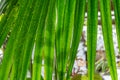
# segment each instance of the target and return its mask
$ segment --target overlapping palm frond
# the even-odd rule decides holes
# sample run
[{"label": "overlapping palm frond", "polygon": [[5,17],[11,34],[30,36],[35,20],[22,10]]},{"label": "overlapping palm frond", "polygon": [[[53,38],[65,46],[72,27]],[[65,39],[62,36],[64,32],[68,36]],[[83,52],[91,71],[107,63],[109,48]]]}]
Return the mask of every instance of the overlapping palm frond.
[{"label": "overlapping palm frond", "polygon": [[[116,66],[116,62],[115,57],[113,39],[112,34],[112,30],[111,7],[111,0],[56,0],[1,0],[0,5],[0,48],[4,43],[6,39],[7,35],[9,35],[9,38],[7,42],[5,51],[4,52],[4,56],[1,64],[0,65],[0,80],[26,80],[26,77],[32,54],[34,55],[32,66],[31,79],[34,80],[42,80],[43,76],[44,80],[71,80],[71,75],[73,66],[82,32],[85,12],[87,12],[88,16],[87,17],[87,50],[88,72],[88,80],[94,80],[95,60],[97,36],[98,16],[98,2],[100,3],[100,7],[102,26],[102,30],[104,39],[106,55],[108,62],[109,67],[112,80],[118,80]],[[115,15],[115,19],[117,35],[119,48],[120,48],[120,0],[113,0],[114,9]],[[42,67],[44,67],[44,75],[41,77]]]}]

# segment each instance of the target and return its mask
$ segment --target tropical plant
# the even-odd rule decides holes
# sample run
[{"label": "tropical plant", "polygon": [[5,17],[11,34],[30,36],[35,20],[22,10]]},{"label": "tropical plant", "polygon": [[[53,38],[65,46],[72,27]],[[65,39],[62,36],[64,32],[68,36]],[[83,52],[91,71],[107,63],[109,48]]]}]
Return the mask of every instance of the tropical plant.
[{"label": "tropical plant", "polygon": [[[82,31],[84,20],[84,16],[87,8],[87,15],[88,13],[87,20],[87,46],[88,76],[88,80],[94,80],[95,61],[96,47],[97,37],[98,15],[98,6],[100,6],[101,17],[102,25],[102,30],[104,39],[106,55],[109,67],[112,80],[118,80],[116,66],[114,50],[112,32],[111,6],[111,0],[56,0],[0,0],[0,45],[1,47],[4,43],[8,34],[9,34],[9,38],[6,44],[6,48],[4,52],[4,56],[1,64],[0,65],[0,80],[25,80],[29,65],[32,54],[33,53],[34,54],[34,58],[32,66],[32,80],[42,80],[41,73],[42,68],[42,64],[44,65],[44,76],[43,75],[44,80],[53,80],[53,75],[55,74],[54,80],[69,80],[71,79],[71,75],[72,69],[76,55]],[[117,35],[119,48],[120,50],[120,0],[112,0],[113,5],[115,14],[115,19]],[[99,1],[100,5],[97,5]],[[44,60],[44,64],[42,62]]]}]

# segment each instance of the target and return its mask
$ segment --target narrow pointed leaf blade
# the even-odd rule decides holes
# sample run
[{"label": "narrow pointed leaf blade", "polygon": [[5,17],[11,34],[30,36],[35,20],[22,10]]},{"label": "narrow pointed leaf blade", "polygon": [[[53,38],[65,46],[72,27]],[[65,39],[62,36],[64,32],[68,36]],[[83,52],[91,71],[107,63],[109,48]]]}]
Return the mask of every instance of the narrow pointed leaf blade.
[{"label": "narrow pointed leaf blade", "polygon": [[81,0],[76,0],[76,4],[75,13],[74,18],[75,16],[74,20],[74,24],[73,33],[72,43],[70,52],[69,63],[67,75],[67,77],[71,77],[70,76],[72,72],[72,69],[74,64],[74,60],[75,60],[78,48],[81,36],[83,27],[84,20],[85,10],[85,6],[86,0],[80,1]]},{"label": "narrow pointed leaf blade", "polygon": [[116,30],[117,34],[117,38],[119,50],[120,50],[120,0],[112,0],[114,5],[113,7],[114,7],[115,18]]},{"label": "narrow pointed leaf blade", "polygon": [[41,75],[40,77],[41,73],[42,61],[43,57],[44,45],[44,40],[45,26],[45,22],[47,14],[49,2],[51,1],[48,0],[46,1],[44,1],[41,13],[41,16],[39,22],[37,31],[36,35],[35,48],[34,58],[33,65],[33,69],[32,73],[33,71],[32,76],[32,80],[41,80]]},{"label": "narrow pointed leaf blade", "polygon": [[100,7],[101,13],[102,25],[102,29],[104,41],[105,48],[106,54],[107,59],[110,70],[110,72],[112,80],[118,80],[117,71],[116,67],[116,63],[114,49],[113,43],[112,32],[112,24],[111,13],[110,4],[110,0],[100,0]]},{"label": "narrow pointed leaf blade", "polygon": [[57,67],[55,75],[57,76],[57,79],[62,80],[63,80],[63,77],[64,75],[62,71],[63,69],[63,47],[62,49],[63,45],[63,42],[62,44],[63,40],[63,29],[64,17],[65,13],[64,15],[65,10],[66,0],[57,0],[57,25],[56,32],[55,41],[56,55],[56,69]]},{"label": "narrow pointed leaf blade", "polygon": [[88,69],[88,79],[90,80],[94,80],[94,76],[95,64],[94,66],[95,62],[96,50],[97,34],[97,30],[98,20],[97,21],[98,17],[98,0],[88,0],[88,17],[87,22],[88,20],[87,27],[87,55]]},{"label": "narrow pointed leaf blade", "polygon": [[46,23],[45,28],[45,40],[44,55],[44,62],[45,60],[44,66],[45,70],[44,68],[45,74],[45,80],[52,80],[53,70],[54,55],[54,51],[55,41],[55,25],[56,19],[54,18],[56,18],[55,14],[56,10],[55,12],[55,6],[56,0],[50,0],[48,11],[46,19],[46,21],[45,25]]}]

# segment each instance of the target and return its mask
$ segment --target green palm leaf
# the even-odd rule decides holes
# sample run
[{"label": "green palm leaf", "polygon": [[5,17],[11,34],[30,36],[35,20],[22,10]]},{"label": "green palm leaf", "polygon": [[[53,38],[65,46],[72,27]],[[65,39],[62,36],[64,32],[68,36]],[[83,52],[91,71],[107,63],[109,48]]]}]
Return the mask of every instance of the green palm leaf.
[{"label": "green palm leaf", "polygon": [[94,66],[95,62],[96,49],[97,35],[97,31],[98,19],[97,21],[98,17],[98,8],[97,10],[98,6],[98,0],[88,0],[88,18],[87,33],[87,54],[88,68],[88,79],[90,80],[94,80],[94,69],[95,69],[94,67],[95,65]]},{"label": "green palm leaf", "polygon": [[85,6],[86,0],[80,1],[81,0],[76,0],[76,5],[75,14],[74,18],[75,16],[74,21],[74,25],[73,34],[72,43],[71,47],[69,61],[70,59],[69,63],[70,63],[68,68],[67,77],[67,78],[70,77],[72,70],[72,66],[73,68],[74,61],[76,57],[77,51],[79,44],[80,39],[81,37],[83,26],[84,20],[85,10]]},{"label": "green palm leaf", "polygon": [[[33,67],[32,71],[32,75],[30,79],[35,80],[41,80],[42,60],[44,60],[44,77],[43,75],[44,80],[53,80],[53,78],[54,70],[56,70],[55,72],[56,79],[54,80],[70,80],[71,78],[71,74],[74,62],[76,56],[79,43],[82,31],[83,26],[86,1],[87,0],[5,0],[7,1],[3,0],[0,3],[0,15],[4,15],[0,21],[0,47],[1,47],[5,40],[8,34],[10,33],[8,42],[7,43],[2,62],[0,65],[0,80],[25,80],[28,69],[29,64],[32,56],[32,51],[34,54]],[[88,20],[87,31],[87,51],[88,71],[88,79],[90,80],[94,80],[94,68],[96,49],[97,36],[98,14],[98,0],[89,0],[87,1],[88,5],[87,10],[88,17],[87,22]],[[111,7],[110,1],[112,0],[100,0],[100,6],[102,22],[102,28],[105,45],[106,54],[108,62],[110,69],[112,80],[118,80],[116,67],[114,50],[112,36],[112,25],[111,12],[110,5]],[[120,48],[120,27],[119,29],[120,23],[120,0],[113,0],[114,7],[115,11],[115,19],[117,35],[119,48]],[[54,65],[55,65],[56,69],[54,69]]]},{"label": "green palm leaf", "polygon": [[23,55],[23,60],[21,73],[20,76],[21,74],[20,78],[21,80],[25,80],[26,75],[27,71],[27,70],[29,63],[32,53],[35,40],[35,36],[37,31],[38,25],[41,15],[41,9],[42,11],[43,4],[40,2],[43,2],[38,0],[36,1],[32,1],[34,0],[30,1],[34,4],[31,5],[35,6],[33,13],[32,19],[30,23],[30,26],[27,33],[26,34],[27,36],[26,37],[25,44],[23,48],[23,53],[24,57]]},{"label": "green palm leaf", "polygon": [[111,17],[110,4],[110,0],[101,0],[100,4],[101,8],[101,13],[102,25],[102,29],[104,40],[105,47],[106,55],[108,62],[109,68],[110,66],[110,71],[112,79],[113,80],[118,80],[116,67],[116,63],[114,51],[113,41],[112,34],[112,21]]},{"label": "green palm leaf", "polygon": [[[22,67],[23,57],[24,53],[23,55],[23,49],[24,47],[22,46],[25,46],[25,41],[27,36],[26,32],[27,32],[30,26],[29,27],[31,19],[33,15],[33,13],[32,15],[34,8],[34,4],[36,3],[33,3],[32,5],[32,1],[29,2],[31,2],[29,6],[27,6],[28,10],[27,8],[24,19],[24,22],[21,23],[21,28],[17,35],[17,36],[14,42],[15,43],[13,47],[13,52],[12,52],[14,55],[13,59],[14,58],[12,69],[11,78],[11,80],[15,79],[13,80],[18,80],[20,77]],[[30,10],[31,4],[32,6],[32,7]],[[16,46],[17,44],[17,48]]]},{"label": "green palm leaf", "polygon": [[48,8],[48,12],[45,25],[45,45],[44,56],[44,60],[45,62],[44,66],[45,70],[44,68],[45,72],[45,80],[52,80],[53,68],[54,54],[54,48],[55,44],[54,46],[55,42],[55,22],[56,20],[55,11],[56,13],[55,9],[55,5],[56,1],[55,3],[56,0],[50,0],[50,3]]},{"label": "green palm leaf", "polygon": [[56,64],[57,68],[56,72],[55,76],[56,75],[58,80],[62,80],[64,75],[63,68],[63,64],[64,66],[63,61],[63,30],[64,16],[65,15],[64,12],[65,12],[66,0],[57,0],[57,16],[58,14],[57,19],[57,23],[56,34],[55,39],[56,43],[55,41],[56,53]]},{"label": "green palm leaf", "polygon": [[113,0],[114,7],[115,17],[116,28],[117,36],[118,43],[119,49],[120,51],[120,0]]},{"label": "green palm leaf", "polygon": [[70,50],[72,38],[73,27],[74,25],[74,20],[75,8],[76,0],[66,0],[65,12],[64,17],[63,29],[62,32],[63,30],[62,36],[63,34],[62,41],[62,53],[61,51],[62,57],[64,59],[61,60],[62,64],[62,72],[61,70],[62,75],[65,74],[67,67],[68,63],[67,65],[68,59],[68,58]]},{"label": "green palm leaf", "polygon": [[45,21],[48,9],[48,6],[46,5],[49,5],[49,0],[45,1],[44,1],[41,13],[41,17],[40,18],[38,27],[36,35],[35,48],[34,58],[33,67],[33,74],[32,72],[33,77],[32,75],[32,80],[41,80],[41,75],[40,77],[41,73],[40,75],[41,71],[42,61],[43,53],[44,48],[43,50],[44,46],[44,37],[45,25]]},{"label": "green palm leaf", "polygon": [[14,29],[12,30],[10,38],[7,44],[7,49],[6,47],[5,53],[3,59],[2,66],[1,64],[0,78],[2,80],[6,80],[8,76],[12,63],[13,53],[9,51],[13,50],[13,47],[10,46],[14,44],[13,40],[14,41],[16,39],[16,35],[20,28],[21,27],[17,25],[20,25],[20,21],[21,23],[23,19],[21,16],[23,16],[25,12],[24,8],[27,6],[25,6],[27,3],[27,1],[23,1],[23,3],[21,3],[21,9],[20,7],[19,12],[17,18],[15,22],[16,22]]},{"label": "green palm leaf", "polygon": [[1,22],[0,23],[0,46],[1,46],[5,39],[9,31],[13,28],[13,24],[15,21],[16,17],[18,13],[18,7],[20,6],[16,6],[19,4],[17,4],[17,0],[10,0],[7,6],[7,8],[5,12],[4,14],[3,12],[4,16]]}]

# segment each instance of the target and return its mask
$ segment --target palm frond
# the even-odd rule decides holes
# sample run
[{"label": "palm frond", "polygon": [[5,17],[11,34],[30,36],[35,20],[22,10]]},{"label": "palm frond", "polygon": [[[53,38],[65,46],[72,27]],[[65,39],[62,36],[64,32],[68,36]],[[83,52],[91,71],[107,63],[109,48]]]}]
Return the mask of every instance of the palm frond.
[{"label": "palm frond", "polygon": [[[14,54],[12,53],[13,47],[10,46],[14,45],[14,44],[13,40],[14,42],[16,38],[16,35],[20,29],[20,26],[19,26],[23,20],[23,17],[20,16],[23,16],[25,12],[25,8],[27,3],[27,1],[23,1],[23,3],[19,2],[17,3],[21,5],[21,7],[19,9],[18,15],[16,21],[15,20],[16,25],[15,23],[14,28],[11,32],[11,35],[7,44],[7,47],[4,53],[5,53],[3,59],[2,66],[1,64],[0,78],[2,80],[6,80],[8,77],[10,71],[10,67],[11,69],[13,59],[12,59]],[[4,18],[3,19],[4,21]]]},{"label": "palm frond", "polygon": [[74,17],[76,17],[74,19],[74,23],[73,34],[72,43],[70,52],[69,61],[68,71],[67,74],[67,78],[69,78],[72,72],[72,70],[75,58],[76,58],[77,51],[79,44],[82,32],[84,20],[85,10],[85,6],[86,0],[80,1],[81,0],[76,0],[76,5]]},{"label": "palm frond", "polygon": [[50,1],[48,0],[46,1],[44,1],[42,9],[40,18],[37,30],[36,36],[35,47],[34,59],[33,62],[34,60],[33,65],[33,71],[32,76],[33,74],[32,79],[35,80],[41,80],[40,73],[41,73],[42,61],[43,54],[45,49],[44,48],[44,37],[45,33],[44,35],[45,31],[45,20],[47,15],[48,9],[48,8],[47,4],[48,6]]},{"label": "palm frond", "polygon": [[54,51],[55,43],[55,24],[56,18],[55,11],[56,13],[55,9],[56,11],[55,6],[56,2],[55,1],[57,0],[50,0],[50,3],[48,9],[48,13],[46,18],[45,29],[45,40],[44,55],[44,59],[45,63],[44,66],[45,70],[44,68],[45,74],[45,80],[52,80],[53,68],[54,57],[54,53],[55,49]]},{"label": "palm frond", "polygon": [[[26,39],[28,39],[30,38],[27,38],[28,34],[27,32],[29,31],[30,26],[33,26],[34,27],[33,25],[29,25],[34,23],[29,23],[33,20],[32,16],[33,17],[35,18],[35,14],[38,14],[35,12],[36,8],[35,10],[36,5],[34,8],[35,3],[36,2],[32,3],[29,3],[31,4],[27,7],[30,9],[27,9],[25,15],[23,24],[22,22],[21,25],[22,23],[20,31],[18,33],[18,35],[17,35],[15,44],[14,49],[13,47],[14,58],[12,71],[11,75],[12,73],[11,80],[14,79],[19,79],[21,75],[22,71],[22,64],[24,63],[22,63],[24,59],[23,56],[24,58],[23,54],[24,56],[24,52],[23,52],[25,48],[24,46],[26,45]],[[19,47],[15,47],[17,44],[18,46]],[[38,18],[39,13],[38,15],[36,15]],[[34,25],[36,26],[38,24]],[[14,54],[17,53],[19,54]],[[19,72],[18,74],[16,73]],[[31,0],[30,2],[32,2]],[[36,21],[38,21],[37,19]]]},{"label": "palm frond", "polygon": [[[18,12],[18,8],[19,8],[17,1],[18,0],[10,0],[7,6],[7,10],[6,8],[5,12],[1,13],[5,15],[4,16],[1,22],[0,23],[0,46],[1,46],[5,39],[8,33],[8,31],[9,33],[12,28],[13,30],[13,25],[17,16]],[[4,6],[4,5],[3,4],[3,6]]]},{"label": "palm frond", "polygon": [[101,0],[100,2],[101,14],[102,26],[102,30],[104,39],[104,43],[105,47],[106,55],[109,67],[110,67],[110,71],[112,79],[113,80],[118,80],[116,67],[116,63],[114,49],[113,43],[112,32],[112,22],[111,13],[110,4],[110,0]]},{"label": "palm frond", "polygon": [[88,79],[90,80],[94,80],[94,74],[95,64],[94,66],[95,63],[96,49],[97,36],[97,32],[98,20],[98,0],[88,0],[88,20],[87,18],[88,22],[87,25],[88,23],[87,28],[87,54],[88,68]]},{"label": "palm frond", "polygon": [[117,37],[119,49],[120,51],[120,0],[113,0],[114,7],[115,19],[116,27]]},{"label": "palm frond", "polygon": [[[3,15],[0,21],[0,47],[4,44],[4,40],[5,41],[8,34],[9,34],[9,38],[7,42],[5,51],[4,52],[4,56],[1,64],[0,65],[0,80],[26,80],[26,77],[30,61],[32,54],[34,55],[34,59],[32,64],[31,65],[33,66],[31,75],[31,79],[34,80],[42,80],[41,76],[42,68],[43,66],[44,68],[44,74],[42,77],[46,80],[53,80],[54,75],[54,71],[56,76],[55,80],[70,80],[71,78],[72,69],[74,64],[74,60],[75,60],[83,27],[85,12],[89,15],[87,17],[88,24],[87,22],[87,51],[88,73],[88,79],[90,80],[94,80],[95,65],[96,47],[97,37],[98,15],[98,0],[43,0],[2,0],[0,3],[0,15]],[[100,0],[100,8],[102,24],[102,29],[104,40],[105,45],[105,49],[112,80],[118,80],[117,73],[115,58],[113,42],[112,29],[111,8],[110,9],[111,3],[110,5],[111,0]],[[120,0],[113,0],[113,4],[115,15],[115,19],[117,35],[119,48],[120,50]],[[42,61],[44,61],[44,65],[42,65]],[[86,8],[86,2],[88,3]],[[86,12],[87,8],[88,12]]]},{"label": "palm frond", "polygon": [[57,5],[56,3],[57,9],[57,16],[58,14],[57,19],[57,24],[55,38],[55,42],[56,56],[56,68],[57,68],[56,72],[55,76],[56,75],[58,80],[62,80],[64,76],[63,67],[64,63],[63,62],[63,53],[64,55],[63,50],[63,41],[64,43],[63,38],[63,31],[64,25],[63,27],[64,21],[65,12],[66,0],[57,0]]}]

